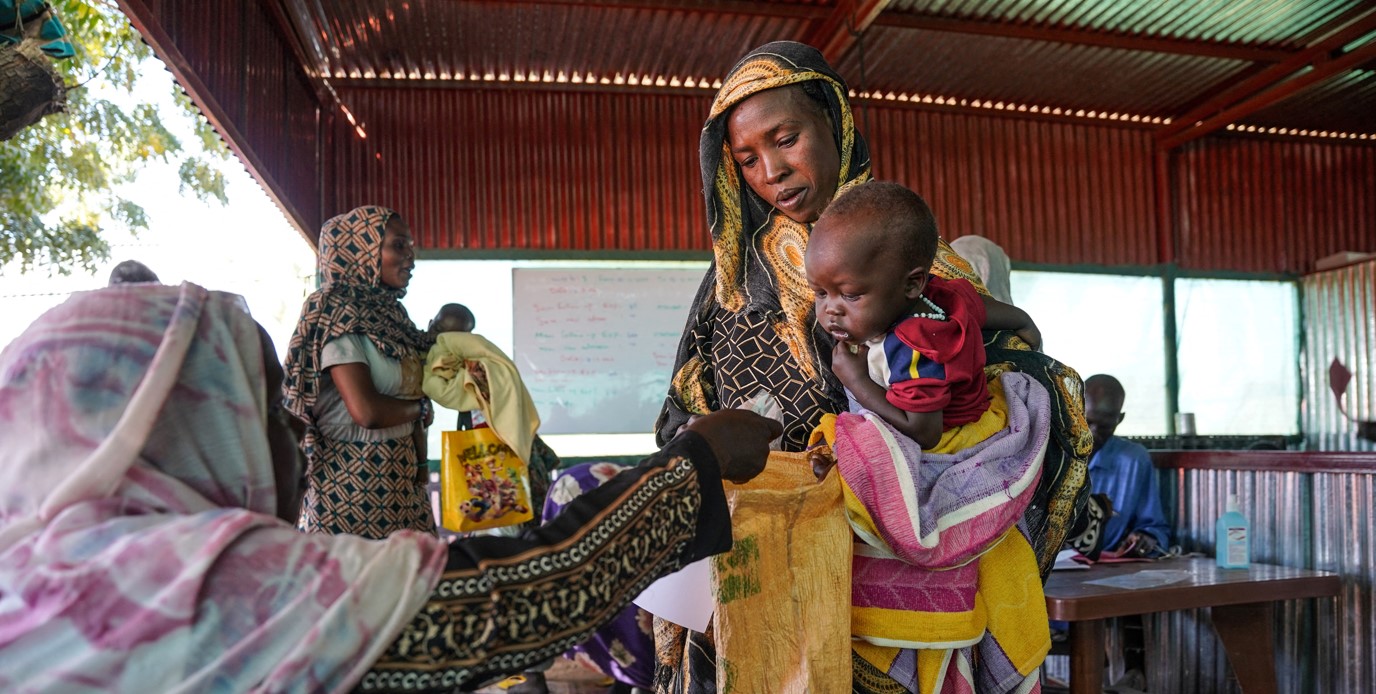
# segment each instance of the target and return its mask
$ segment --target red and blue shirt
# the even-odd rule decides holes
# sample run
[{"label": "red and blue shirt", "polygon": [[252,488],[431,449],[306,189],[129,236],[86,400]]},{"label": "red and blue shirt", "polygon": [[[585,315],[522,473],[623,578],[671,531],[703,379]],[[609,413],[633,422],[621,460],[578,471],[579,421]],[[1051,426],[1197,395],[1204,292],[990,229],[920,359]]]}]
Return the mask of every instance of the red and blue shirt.
[{"label": "red and blue shirt", "polygon": [[931,276],[923,294],[946,313],[945,319],[911,316],[900,321],[884,335],[870,342],[869,367],[871,378],[887,388],[887,400],[895,406],[909,412],[942,412],[944,430],[976,421],[987,410],[990,399],[983,370],[986,360],[981,329],[986,316],[983,301],[970,283],[962,279],[948,280]]}]

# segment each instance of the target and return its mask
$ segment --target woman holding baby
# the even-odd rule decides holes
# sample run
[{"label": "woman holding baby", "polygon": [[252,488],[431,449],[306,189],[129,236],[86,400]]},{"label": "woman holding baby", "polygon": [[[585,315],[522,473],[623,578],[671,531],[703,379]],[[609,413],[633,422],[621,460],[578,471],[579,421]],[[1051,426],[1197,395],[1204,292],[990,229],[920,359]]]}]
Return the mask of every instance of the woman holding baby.
[{"label": "woman holding baby", "polygon": [[[836,196],[871,179],[869,149],[855,126],[845,83],[814,48],[791,42],[776,42],[760,47],[743,58],[725,78],[712,106],[700,140],[700,165],[714,259],[696,298],[679,348],[668,399],[655,428],[660,443],[667,442],[694,415],[745,405],[763,390],[774,396],[782,410],[784,430],[782,451],[802,452],[823,416],[847,411],[846,394],[830,369],[833,340],[814,319],[814,295],[806,279],[803,262],[812,225]],[[1009,362],[1041,383],[1050,392],[1051,430],[1040,481],[1022,520],[1044,576],[1084,501],[1085,462],[1089,449],[1078,375],[1034,350],[1041,339],[1027,314],[992,299],[969,265],[942,239],[930,270],[934,277],[969,280],[990,311],[1023,318],[1021,328],[986,336],[988,364]],[[714,692],[718,681],[714,636],[690,631],[662,621],[655,625],[660,666],[656,684],[660,691]],[[855,691],[904,691],[917,686],[917,672],[899,661],[883,668],[857,654],[853,659]]]}]

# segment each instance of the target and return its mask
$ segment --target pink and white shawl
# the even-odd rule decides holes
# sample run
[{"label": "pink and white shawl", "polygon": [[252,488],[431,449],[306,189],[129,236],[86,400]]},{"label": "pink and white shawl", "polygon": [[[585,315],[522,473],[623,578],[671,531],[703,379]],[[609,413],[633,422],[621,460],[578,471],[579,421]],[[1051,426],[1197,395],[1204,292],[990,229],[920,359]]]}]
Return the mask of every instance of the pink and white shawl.
[{"label": "pink and white shawl", "polygon": [[0,354],[0,690],[10,692],[348,691],[429,598],[445,561],[444,545],[423,534],[400,533],[385,541],[303,534],[275,516],[276,490],[266,431],[265,373],[259,334],[240,297],[184,286],[131,285],[77,295],[40,318]]},{"label": "pink and white shawl", "polygon": [[1038,691],[1037,669],[1050,646],[1046,612],[1035,556],[1019,524],[1039,481],[1049,433],[1048,392],[1028,375],[1010,371],[989,386],[1001,388],[1006,407],[1006,423],[983,440],[963,450],[941,454],[925,451],[874,414],[840,414],[835,421],[834,450],[845,490],[847,513],[857,537],[852,566],[852,631],[855,653],[913,692],[950,694]]}]

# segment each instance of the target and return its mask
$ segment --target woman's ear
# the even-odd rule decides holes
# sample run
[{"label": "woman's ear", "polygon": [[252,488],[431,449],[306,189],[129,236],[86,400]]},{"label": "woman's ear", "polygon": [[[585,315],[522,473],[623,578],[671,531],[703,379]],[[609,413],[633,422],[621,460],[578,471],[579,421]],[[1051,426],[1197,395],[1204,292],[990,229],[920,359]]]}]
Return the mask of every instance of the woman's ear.
[{"label": "woman's ear", "polygon": [[914,268],[906,275],[905,280],[904,289],[905,297],[911,300],[915,300],[921,296],[930,276],[928,267],[924,266],[919,266]]}]

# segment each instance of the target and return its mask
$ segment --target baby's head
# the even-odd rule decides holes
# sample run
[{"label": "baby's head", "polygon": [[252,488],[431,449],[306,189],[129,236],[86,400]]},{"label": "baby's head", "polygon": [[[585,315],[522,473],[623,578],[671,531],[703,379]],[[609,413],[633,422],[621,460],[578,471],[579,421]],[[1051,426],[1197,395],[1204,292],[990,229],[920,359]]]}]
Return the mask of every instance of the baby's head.
[{"label": "baby's head", "polygon": [[432,337],[440,333],[449,332],[472,332],[475,327],[475,318],[471,311],[464,305],[456,303],[450,303],[443,306],[429,324],[428,331]]},{"label": "baby's head", "polygon": [[120,263],[113,268],[108,281],[108,286],[114,286],[118,284],[135,283],[156,283],[160,281],[157,275],[147,266],[136,260],[127,260]]},{"label": "baby's head", "polygon": [[896,183],[871,182],[853,187],[830,204],[812,228],[805,257],[807,279],[816,297],[816,319],[835,339],[855,344],[877,337],[914,310],[922,294],[937,249],[938,235],[934,215],[919,195]]}]

